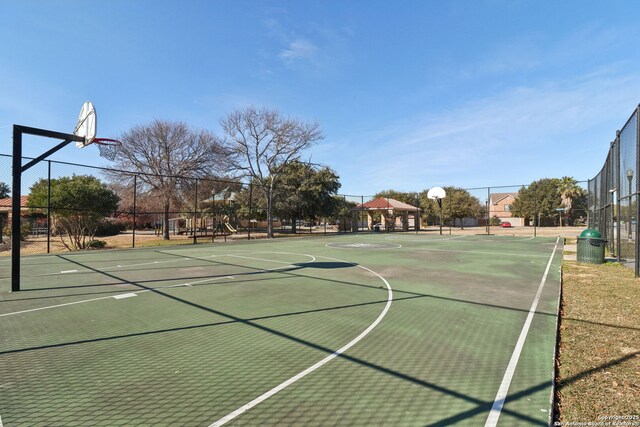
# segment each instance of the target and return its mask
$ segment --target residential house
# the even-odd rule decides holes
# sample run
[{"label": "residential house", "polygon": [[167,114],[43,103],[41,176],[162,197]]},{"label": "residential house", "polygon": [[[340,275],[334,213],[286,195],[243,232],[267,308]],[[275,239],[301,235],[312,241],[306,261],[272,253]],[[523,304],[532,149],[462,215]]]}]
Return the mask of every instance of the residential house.
[{"label": "residential house", "polygon": [[512,226],[523,226],[525,223],[524,218],[514,217],[511,211],[514,202],[518,196],[517,192],[511,192],[507,193],[490,193],[489,210],[489,218],[497,217],[501,222],[510,222]]}]

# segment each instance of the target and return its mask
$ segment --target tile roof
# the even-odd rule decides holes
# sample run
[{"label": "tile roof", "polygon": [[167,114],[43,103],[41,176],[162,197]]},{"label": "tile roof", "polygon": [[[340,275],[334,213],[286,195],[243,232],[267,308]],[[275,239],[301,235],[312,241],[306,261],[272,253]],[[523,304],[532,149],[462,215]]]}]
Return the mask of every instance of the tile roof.
[{"label": "tile roof", "polygon": [[509,192],[507,193],[491,193],[490,196],[491,203],[495,204],[504,199],[510,196],[511,196],[515,199],[519,198],[518,197],[518,193],[516,192]]},{"label": "tile roof", "polygon": [[387,209],[410,210],[419,210],[416,207],[399,201],[394,199],[381,197],[372,200],[363,204],[358,205],[353,209],[358,210],[364,210]]},{"label": "tile roof", "polygon": [[[12,206],[12,199],[13,198],[10,197],[6,198],[0,199],[0,208],[11,208]],[[29,201],[29,197],[28,195],[25,195],[21,196],[21,201],[20,203],[21,207],[27,207],[28,199]]]}]

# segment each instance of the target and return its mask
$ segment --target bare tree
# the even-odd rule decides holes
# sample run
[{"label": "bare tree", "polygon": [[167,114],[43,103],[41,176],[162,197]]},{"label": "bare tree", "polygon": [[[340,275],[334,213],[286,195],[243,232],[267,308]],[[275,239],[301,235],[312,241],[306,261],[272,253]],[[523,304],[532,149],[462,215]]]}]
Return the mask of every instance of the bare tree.
[{"label": "bare tree", "polygon": [[[189,128],[185,123],[155,120],[149,124],[133,127],[118,138],[123,144],[111,145],[99,145],[100,155],[112,161],[115,167],[122,170],[138,173],[138,182],[154,191],[162,199],[164,223],[163,238],[169,240],[169,215],[171,203],[176,200],[176,194],[182,177],[209,176],[222,163],[224,152],[218,138],[207,130],[195,131]],[[121,183],[126,184],[133,179],[132,173],[115,173]]]},{"label": "bare tree", "polygon": [[231,168],[241,172],[244,176],[253,178],[257,182],[267,201],[267,237],[273,237],[273,200],[275,184],[283,170],[290,162],[299,160],[302,152],[324,137],[318,123],[307,123],[295,119],[282,117],[279,112],[265,108],[258,110],[252,106],[244,110],[238,110],[229,114],[220,123],[227,137],[225,142],[228,149]]}]

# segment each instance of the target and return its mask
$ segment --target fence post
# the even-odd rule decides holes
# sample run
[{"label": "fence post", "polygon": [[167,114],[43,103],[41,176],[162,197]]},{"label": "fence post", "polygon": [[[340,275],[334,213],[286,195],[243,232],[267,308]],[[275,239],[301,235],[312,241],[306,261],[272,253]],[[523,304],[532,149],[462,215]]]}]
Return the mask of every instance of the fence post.
[{"label": "fence post", "polygon": [[252,195],[253,187],[251,182],[249,185],[249,204],[248,225],[248,240],[250,240],[251,236],[251,228],[252,224],[251,220],[252,214]]},{"label": "fence post", "polygon": [[636,153],[635,165],[636,185],[635,189],[636,215],[635,238],[635,277],[640,277],[640,260],[639,256],[640,250],[640,242],[638,238],[640,230],[640,224],[638,220],[640,219],[640,204],[638,201],[638,190],[640,187],[640,136],[640,104],[636,109],[636,146],[635,155]]},{"label": "fence post", "polygon": [[192,224],[193,240],[193,244],[197,244],[197,239],[196,235],[197,231],[197,217],[198,195],[198,178],[196,178],[195,181],[195,185],[194,206],[194,212]]},{"label": "fence post", "polygon": [[538,205],[538,189],[536,186],[536,191],[534,194],[534,213],[533,217],[534,237],[538,236],[537,235],[537,221],[539,220],[538,215],[538,211],[537,213],[538,208],[537,203]]},{"label": "fence post", "polygon": [[133,187],[133,213],[132,236],[132,248],[135,248],[136,229],[137,199],[137,179],[138,173],[134,174]]},{"label": "fence post", "polygon": [[48,176],[47,180],[48,184],[47,203],[47,253],[50,254],[51,228],[51,162],[52,161],[48,160]]},{"label": "fence post", "polygon": [[614,142],[615,146],[614,145],[616,164],[614,169],[616,172],[615,182],[614,185],[616,189],[616,211],[614,216],[616,225],[616,246],[617,263],[621,262],[621,253],[620,255],[621,247],[621,229],[620,225],[621,207],[621,193],[620,170],[621,161],[620,156],[620,131],[616,131],[616,138]]},{"label": "fence post", "polygon": [[487,219],[487,235],[490,235],[491,230],[491,226],[490,222],[491,218],[490,214],[491,204],[491,197],[490,199],[491,191],[491,187],[487,187],[487,213],[486,211]]},{"label": "fence post", "polygon": [[20,230],[21,220],[20,215],[21,211],[22,159],[22,133],[20,129],[14,125],[13,130],[13,147],[12,170],[12,185],[11,242],[12,246],[11,253],[11,291],[15,292],[20,290]]}]

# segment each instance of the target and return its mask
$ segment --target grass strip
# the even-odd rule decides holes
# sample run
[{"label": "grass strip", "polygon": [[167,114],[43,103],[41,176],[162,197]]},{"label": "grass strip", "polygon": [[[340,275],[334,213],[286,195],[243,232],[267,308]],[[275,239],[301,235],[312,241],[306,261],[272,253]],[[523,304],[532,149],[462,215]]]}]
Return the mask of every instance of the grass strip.
[{"label": "grass strip", "polygon": [[563,267],[563,282],[559,348],[557,357],[556,418],[557,425],[579,422],[630,422],[640,426],[640,384],[640,279],[636,279],[632,270],[615,263],[596,265],[565,261]]}]

